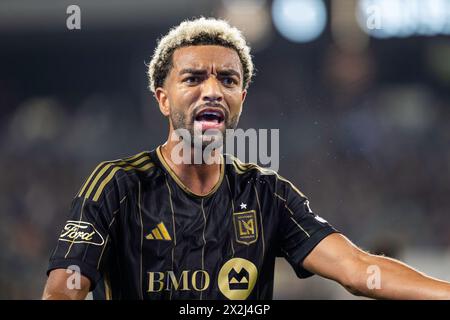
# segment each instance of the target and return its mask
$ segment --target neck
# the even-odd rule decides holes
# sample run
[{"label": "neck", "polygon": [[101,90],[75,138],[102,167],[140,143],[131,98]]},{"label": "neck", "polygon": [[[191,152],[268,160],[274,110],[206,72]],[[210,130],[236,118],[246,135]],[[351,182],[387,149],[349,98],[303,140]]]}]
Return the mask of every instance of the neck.
[{"label": "neck", "polygon": [[[161,153],[166,163],[184,185],[195,194],[203,196],[211,192],[219,182],[221,178],[221,167],[222,163],[219,151],[213,151],[210,159],[203,159],[203,154],[202,150],[197,150],[197,159],[201,154],[201,160],[199,164],[195,156],[194,148],[191,146],[184,150],[189,150],[189,155],[183,154],[183,150],[179,150],[179,141],[174,141],[169,138],[161,147]],[[179,156],[190,161],[180,161]]]}]

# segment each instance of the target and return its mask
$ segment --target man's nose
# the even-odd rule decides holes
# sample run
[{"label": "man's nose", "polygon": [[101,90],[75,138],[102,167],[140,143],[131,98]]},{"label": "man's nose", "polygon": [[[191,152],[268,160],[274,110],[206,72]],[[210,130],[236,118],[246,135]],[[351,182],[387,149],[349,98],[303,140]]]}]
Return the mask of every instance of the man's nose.
[{"label": "man's nose", "polygon": [[221,102],[223,99],[223,95],[220,84],[215,76],[210,76],[207,80],[203,82],[202,87],[202,100],[208,102]]}]

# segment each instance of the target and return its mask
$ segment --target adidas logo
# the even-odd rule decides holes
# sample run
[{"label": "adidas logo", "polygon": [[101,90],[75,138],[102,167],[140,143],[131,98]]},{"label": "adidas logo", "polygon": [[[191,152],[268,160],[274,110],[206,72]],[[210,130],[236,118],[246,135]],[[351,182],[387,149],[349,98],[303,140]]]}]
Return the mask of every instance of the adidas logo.
[{"label": "adidas logo", "polygon": [[169,233],[165,226],[163,222],[160,222],[157,226],[156,228],[155,228],[147,235],[144,237],[148,240],[161,240],[168,241],[172,240]]}]

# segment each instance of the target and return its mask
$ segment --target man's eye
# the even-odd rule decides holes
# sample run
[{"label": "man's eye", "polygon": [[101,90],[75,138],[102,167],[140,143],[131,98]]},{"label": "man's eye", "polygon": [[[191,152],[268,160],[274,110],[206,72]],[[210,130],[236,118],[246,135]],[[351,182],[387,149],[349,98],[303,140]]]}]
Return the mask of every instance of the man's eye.
[{"label": "man's eye", "polygon": [[222,79],[222,83],[227,86],[231,86],[237,83],[236,80],[230,77],[226,77]]},{"label": "man's eye", "polygon": [[191,76],[184,79],[184,81],[185,83],[190,84],[195,84],[199,82],[200,82],[200,81],[199,77],[193,76]]}]

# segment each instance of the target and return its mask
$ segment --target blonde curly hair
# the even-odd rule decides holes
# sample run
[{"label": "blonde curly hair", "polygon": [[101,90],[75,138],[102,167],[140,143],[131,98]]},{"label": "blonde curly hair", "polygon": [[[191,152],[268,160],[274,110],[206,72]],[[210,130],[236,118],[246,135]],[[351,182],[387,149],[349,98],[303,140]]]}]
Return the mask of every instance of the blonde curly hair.
[{"label": "blonde curly hair", "polygon": [[219,45],[234,49],[237,53],[240,59],[243,70],[243,88],[247,89],[251,81],[253,75],[254,69],[249,47],[241,32],[236,28],[229,25],[226,21],[218,19],[201,17],[197,19],[184,21],[179,25],[171,29],[168,33],[160,39],[148,67],[149,88],[154,94],[157,87],[162,87],[167,76],[172,66],[172,57],[175,50],[180,47],[196,45]]}]

